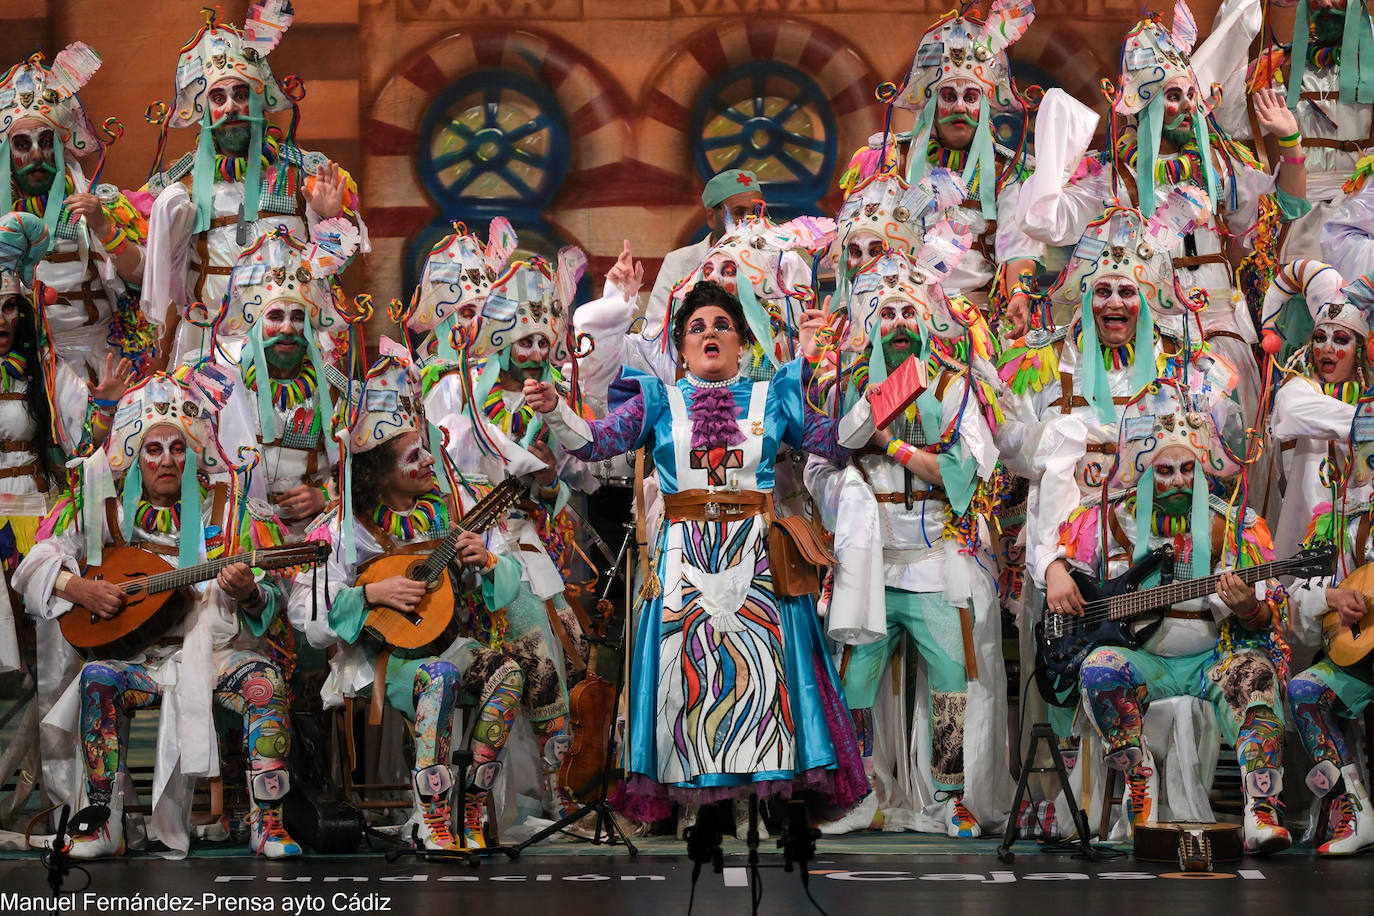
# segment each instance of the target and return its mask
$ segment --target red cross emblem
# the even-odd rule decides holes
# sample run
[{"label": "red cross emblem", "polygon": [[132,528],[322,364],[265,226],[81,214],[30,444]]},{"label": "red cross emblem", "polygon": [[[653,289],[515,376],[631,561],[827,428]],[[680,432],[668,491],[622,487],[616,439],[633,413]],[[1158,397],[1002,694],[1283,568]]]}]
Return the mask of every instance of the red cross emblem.
[{"label": "red cross emblem", "polygon": [[708,474],[708,484],[712,486],[724,486],[728,484],[725,473],[728,469],[740,468],[743,464],[743,449],[728,449],[722,445],[711,449],[700,448],[690,450],[690,464],[693,469],[706,470]]}]

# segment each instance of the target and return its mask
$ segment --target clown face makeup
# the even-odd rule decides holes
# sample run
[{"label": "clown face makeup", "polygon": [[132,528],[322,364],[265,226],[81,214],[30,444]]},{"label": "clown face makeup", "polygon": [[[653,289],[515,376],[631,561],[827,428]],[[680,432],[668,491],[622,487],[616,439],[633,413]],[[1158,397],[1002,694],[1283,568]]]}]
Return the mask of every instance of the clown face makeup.
[{"label": "clown face makeup", "polygon": [[55,136],[52,128],[32,118],[18,120],[9,132],[11,162],[15,180],[21,192],[28,195],[38,195],[49,191],[55,177],[54,150]]},{"label": "clown face makeup", "polygon": [[305,338],[306,314],[305,307],[289,302],[277,302],[270,305],[264,313],[262,330],[265,355],[271,368],[275,370],[294,370],[298,373],[308,347]]},{"label": "clown face makeup", "polygon": [[525,378],[537,380],[542,377],[544,368],[549,361],[550,345],[547,339],[541,334],[530,334],[517,340],[512,346],[510,354],[512,369]]},{"label": "clown face makeup", "polygon": [[172,506],[180,496],[182,475],[188,456],[188,445],[184,434],[177,428],[164,424],[152,428],[145,434],[140,450],[139,459],[145,497],[149,503],[159,507]]},{"label": "clown face makeup", "polygon": [[11,296],[0,302],[0,356],[8,355],[13,348],[16,328],[20,313],[20,300],[18,296]]},{"label": "clown face makeup", "polygon": [[1357,353],[1361,345],[1359,337],[1349,329],[1340,326],[1318,325],[1312,333],[1310,358],[1320,380],[1328,384],[1342,383],[1350,380],[1354,375]]},{"label": "clown face makeup", "polygon": [[1139,289],[1134,281],[1118,276],[1108,276],[1098,279],[1094,285],[1092,299],[1093,319],[1096,324],[1100,343],[1108,347],[1118,347],[1135,340],[1140,307]]},{"label": "clown face makeup", "polygon": [[1181,147],[1192,139],[1199,101],[1196,86],[1192,80],[1184,76],[1177,76],[1166,85],[1164,91],[1164,118],[1163,137],[1177,147]]},{"label": "clown face makeup", "polygon": [[738,265],[732,258],[724,254],[713,254],[708,259],[702,269],[702,280],[713,282],[725,289],[734,296],[738,291]]},{"label": "clown face makeup", "polygon": [[436,460],[424,447],[420,433],[412,430],[397,437],[388,444],[396,463],[382,483],[382,501],[395,510],[413,507],[415,499],[432,491],[435,485],[433,469]]},{"label": "clown face makeup", "polygon": [[1163,449],[1153,463],[1155,486],[1155,504],[1167,515],[1175,517],[1185,516],[1191,508],[1196,459],[1192,452],[1181,446],[1173,445]]},{"label": "clown face makeup", "polygon": [[869,231],[855,231],[847,242],[845,251],[847,267],[851,275],[858,272],[860,268],[880,257],[887,246],[885,241]]},{"label": "clown face makeup", "polygon": [[249,109],[252,90],[245,81],[236,79],[224,79],[212,86],[207,95],[214,139],[217,147],[223,152],[240,155],[246,151],[250,139]]},{"label": "clown face makeup", "polygon": [[742,344],[741,336],[729,314],[717,306],[704,306],[689,316],[681,352],[688,371],[702,379],[715,380],[728,378],[738,373]]},{"label": "clown face makeup", "polygon": [[977,126],[980,106],[983,96],[983,88],[971,80],[956,79],[941,85],[936,94],[935,135],[947,149],[967,149],[971,145]]},{"label": "clown face makeup", "polygon": [[883,353],[888,370],[892,370],[901,365],[917,348],[919,344],[918,328],[919,314],[915,303],[894,300],[883,304],[879,310],[879,332],[882,339]]}]

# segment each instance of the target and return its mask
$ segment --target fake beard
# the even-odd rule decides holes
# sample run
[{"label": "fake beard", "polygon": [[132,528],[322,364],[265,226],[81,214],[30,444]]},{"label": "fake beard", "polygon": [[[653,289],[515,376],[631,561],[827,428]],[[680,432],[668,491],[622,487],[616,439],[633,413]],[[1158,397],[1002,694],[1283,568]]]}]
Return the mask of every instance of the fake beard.
[{"label": "fake beard", "polygon": [[1185,128],[1184,123],[1189,117],[1196,117],[1198,112],[1194,111],[1191,115],[1186,113],[1181,113],[1172,120],[1165,124],[1162,131],[1164,137],[1176,146],[1181,148],[1194,138],[1191,122]]},{"label": "fake beard", "polygon": [[[882,337],[883,355],[889,374],[906,361],[909,356],[918,352],[919,340],[907,327],[900,325]],[[893,344],[902,339],[908,340],[909,346],[903,350],[894,349]]]},{"label": "fake beard", "polygon": [[214,128],[212,134],[216,147],[220,152],[232,156],[241,156],[246,153],[251,137],[251,126],[247,124],[236,124]]},{"label": "fake beard", "polygon": [[[264,341],[263,345],[265,357],[270,367],[277,369],[287,369],[296,368],[301,365],[306,349],[306,341],[302,337],[292,334],[278,334]],[[291,350],[277,350],[276,344],[294,344]]]},{"label": "fake beard", "polygon": [[540,360],[529,360],[527,361],[516,359],[512,353],[510,364],[512,373],[519,376],[524,376],[528,373],[535,373],[531,377],[537,378],[542,376],[544,367],[547,362]]},{"label": "fake beard", "polygon": [[1155,505],[1166,515],[1172,517],[1184,517],[1188,515],[1192,504],[1192,494],[1190,490],[1179,489],[1175,488],[1155,495]]},{"label": "fake beard", "polygon": [[23,166],[15,171],[15,181],[22,193],[33,196],[41,195],[49,191],[55,179],[56,169],[54,164],[46,161],[40,161]]},{"label": "fake beard", "polygon": [[1343,43],[1345,11],[1321,10],[1312,17],[1311,34],[1311,45],[1319,47],[1338,47]]}]

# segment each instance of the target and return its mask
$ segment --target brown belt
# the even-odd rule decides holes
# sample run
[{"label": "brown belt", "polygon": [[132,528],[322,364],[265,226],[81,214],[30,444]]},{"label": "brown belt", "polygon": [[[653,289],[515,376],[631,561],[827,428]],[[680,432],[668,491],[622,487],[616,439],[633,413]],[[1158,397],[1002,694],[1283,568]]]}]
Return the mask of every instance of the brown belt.
[{"label": "brown belt", "polygon": [[1204,339],[1209,341],[1218,338],[1227,338],[1236,340],[1248,347],[1250,344],[1242,337],[1238,334],[1234,332],[1226,330],[1214,330],[1204,332]]},{"label": "brown belt", "polygon": [[1175,269],[1187,269],[1213,263],[1230,267],[1229,261],[1220,253],[1211,253],[1192,256],[1181,256],[1173,258],[1173,265]]},{"label": "brown belt", "polygon": [[1116,442],[1103,442],[1101,443],[1089,443],[1085,444],[1085,452],[1107,455],[1113,455],[1117,453],[1118,447]]},{"label": "brown belt", "polygon": [[1346,140],[1323,138],[1313,138],[1303,137],[1301,141],[1304,147],[1334,149],[1346,152],[1355,153],[1363,152],[1364,148],[1369,144],[1370,140]]},{"label": "brown belt", "polygon": [[[945,498],[944,490],[932,488],[913,491],[910,495],[910,500],[914,502],[934,498]],[[909,497],[904,493],[874,493],[876,502],[896,504],[905,503]]]},{"label": "brown belt", "polygon": [[1214,615],[1208,610],[1180,610],[1171,608],[1166,611],[1164,616],[1170,619],[1189,620],[1212,620]]},{"label": "brown belt", "polygon": [[771,513],[771,494],[755,491],[715,491],[703,489],[692,489],[673,494],[663,494],[665,517],[674,520],[701,521],[723,521],[738,520],[753,516]]},{"label": "brown belt", "polygon": [[237,225],[238,220],[238,216],[234,214],[211,218],[209,229],[223,228]]},{"label": "brown belt", "polygon": [[44,257],[44,260],[50,263],[66,263],[77,262],[80,257],[79,251],[67,251],[65,252],[54,252]]},{"label": "brown belt", "polygon": [[32,478],[38,491],[46,492],[48,488],[48,482],[37,459],[35,458],[21,465],[0,469],[0,479],[10,479],[27,476]]},{"label": "brown belt", "polygon": [[30,443],[19,441],[5,441],[0,443],[0,452],[6,453],[25,452],[33,451]]}]

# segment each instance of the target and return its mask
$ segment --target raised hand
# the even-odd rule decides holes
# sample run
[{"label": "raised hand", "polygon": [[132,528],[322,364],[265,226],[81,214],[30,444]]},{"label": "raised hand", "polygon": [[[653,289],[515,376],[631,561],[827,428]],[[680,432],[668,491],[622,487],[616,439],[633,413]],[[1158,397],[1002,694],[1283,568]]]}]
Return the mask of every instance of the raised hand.
[{"label": "raised hand", "polygon": [[1253,94],[1252,99],[1257,121],[1264,132],[1279,137],[1284,137],[1299,133],[1300,129],[1294,113],[1287,107],[1284,95],[1274,88],[1264,88]]},{"label": "raised hand", "polygon": [[606,275],[607,281],[615,285],[626,301],[633,301],[642,285],[643,277],[643,263],[633,260],[629,240],[624,240],[622,250],[615,263]]},{"label": "raised hand", "polygon": [[338,164],[331,161],[317,168],[313,187],[303,191],[311,210],[322,218],[328,219],[341,215],[345,185],[345,180]]},{"label": "raised hand", "polygon": [[128,389],[132,380],[133,372],[132,363],[126,358],[116,358],[113,353],[108,353],[106,358],[104,367],[96,384],[90,387],[91,397],[106,401],[118,401]]}]

